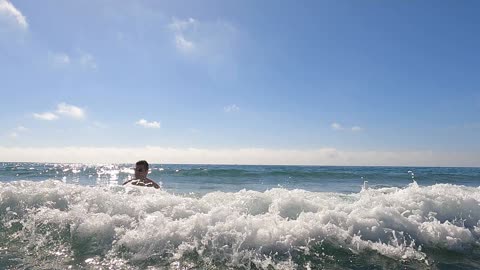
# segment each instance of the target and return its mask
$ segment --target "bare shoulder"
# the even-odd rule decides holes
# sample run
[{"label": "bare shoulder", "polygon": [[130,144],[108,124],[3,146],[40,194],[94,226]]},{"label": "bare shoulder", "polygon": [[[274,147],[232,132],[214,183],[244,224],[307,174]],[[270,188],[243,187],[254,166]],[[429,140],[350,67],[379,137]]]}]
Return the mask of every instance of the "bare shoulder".
[{"label": "bare shoulder", "polygon": [[135,179],[130,179],[132,180],[129,180],[123,183],[122,185],[125,185],[130,183]]},{"label": "bare shoulder", "polygon": [[146,180],[148,181],[146,182],[155,188],[158,189],[160,189],[160,186],[154,181],[148,178]]}]

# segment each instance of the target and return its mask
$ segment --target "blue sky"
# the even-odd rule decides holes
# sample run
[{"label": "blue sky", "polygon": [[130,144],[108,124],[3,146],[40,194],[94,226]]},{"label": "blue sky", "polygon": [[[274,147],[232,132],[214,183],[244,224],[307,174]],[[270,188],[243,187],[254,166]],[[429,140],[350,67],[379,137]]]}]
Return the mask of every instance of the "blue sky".
[{"label": "blue sky", "polygon": [[[446,165],[480,166],[480,89],[480,40],[478,33],[480,4],[473,2],[431,1],[414,2],[350,1],[307,1],[300,3],[288,1],[16,1],[0,0],[0,95],[0,160],[95,162],[99,156],[90,153],[104,151],[101,161],[128,161],[137,150],[157,162],[324,164],[339,165]],[[75,151],[75,159],[68,155],[62,161],[59,153]]]}]

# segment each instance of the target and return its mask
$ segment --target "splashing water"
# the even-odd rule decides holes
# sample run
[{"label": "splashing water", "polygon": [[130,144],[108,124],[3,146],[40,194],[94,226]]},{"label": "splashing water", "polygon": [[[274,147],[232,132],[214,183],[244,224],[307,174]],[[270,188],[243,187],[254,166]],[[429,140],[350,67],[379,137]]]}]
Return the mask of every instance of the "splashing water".
[{"label": "splashing water", "polygon": [[309,269],[395,268],[404,267],[422,269],[459,266],[480,268],[480,188],[445,184],[422,186],[413,183],[403,188],[366,188],[358,193],[346,194],[275,188],[264,191],[241,190],[237,192],[213,192],[203,195],[177,195],[167,192],[144,188],[116,186],[82,186],[49,180],[40,182],[22,181],[0,183],[0,268],[19,269],[31,268],[54,269],[98,269],[94,267],[117,269],[143,269],[148,267],[174,269]]}]

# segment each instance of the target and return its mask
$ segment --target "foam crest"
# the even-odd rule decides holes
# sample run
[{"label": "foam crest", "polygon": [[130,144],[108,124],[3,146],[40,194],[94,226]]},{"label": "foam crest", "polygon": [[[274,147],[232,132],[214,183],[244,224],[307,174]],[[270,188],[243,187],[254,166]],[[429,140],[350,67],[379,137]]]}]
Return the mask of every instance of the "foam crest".
[{"label": "foam crest", "polygon": [[31,182],[0,183],[0,237],[20,253],[33,248],[36,252],[31,264],[52,259],[44,250],[65,254],[65,259],[60,263],[85,265],[92,263],[143,268],[148,265],[179,267],[191,265],[198,267],[225,265],[232,267],[254,265],[265,268],[269,265],[280,269],[295,265],[304,266],[317,259],[326,264],[343,254],[351,259],[360,254],[373,252],[385,260],[392,260],[400,263],[414,261],[426,265],[432,263],[431,250],[439,250],[469,255],[480,251],[480,189],[446,184],[420,187],[415,183],[403,188],[364,189],[359,193],[350,194],[324,193],[277,188],[261,192],[246,190],[233,193],[213,192],[201,197],[178,195],[152,189],[120,186],[108,187],[90,187],[67,184],[57,181]]}]

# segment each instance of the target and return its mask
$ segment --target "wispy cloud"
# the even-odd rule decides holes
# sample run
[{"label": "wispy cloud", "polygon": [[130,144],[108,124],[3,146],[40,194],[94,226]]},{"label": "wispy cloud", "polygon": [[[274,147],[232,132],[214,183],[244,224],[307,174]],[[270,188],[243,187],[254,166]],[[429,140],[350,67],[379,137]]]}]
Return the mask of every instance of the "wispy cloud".
[{"label": "wispy cloud", "polygon": [[10,132],[8,135],[8,137],[12,138],[10,139],[15,139],[19,136],[18,133],[13,131],[14,132]]},{"label": "wispy cloud", "polygon": [[176,48],[180,51],[186,53],[192,52],[196,46],[193,40],[186,37],[187,36],[192,36],[194,31],[198,28],[198,23],[194,18],[189,18],[185,20],[181,20],[173,18],[171,23],[168,25],[169,29],[173,32],[175,41]]},{"label": "wispy cloud", "polygon": [[19,137],[21,132],[22,133],[29,131],[29,129],[23,126],[18,126],[12,130],[8,135],[11,139],[15,139]]},{"label": "wispy cloud", "polygon": [[236,104],[232,104],[224,107],[224,111],[228,113],[232,112],[236,112],[240,111],[240,109]]},{"label": "wispy cloud", "polygon": [[330,125],[333,130],[341,131],[346,130],[354,132],[359,132],[365,130],[362,127],[358,126],[354,126],[350,128],[347,128],[336,122],[335,122]]},{"label": "wispy cloud", "polygon": [[98,121],[95,121],[91,124],[93,124],[93,127],[98,128],[104,129],[109,127],[107,125],[103,123]]},{"label": "wispy cloud", "polygon": [[234,79],[238,76],[237,63],[236,59],[238,48],[242,46],[243,40],[249,38],[245,35],[241,35],[241,32],[234,25],[227,21],[221,20],[209,21],[186,17],[188,18],[184,19],[172,18],[166,27],[171,37],[171,41],[174,48],[182,57],[186,57],[193,61],[189,63],[201,66],[203,71],[214,80],[223,79]]},{"label": "wispy cloud", "polygon": [[51,66],[55,68],[64,68],[70,66],[84,69],[85,70],[97,70],[97,64],[94,56],[90,53],[85,52],[80,50],[76,53],[70,54],[63,52],[48,52],[48,58]]},{"label": "wispy cloud", "polygon": [[171,23],[169,24],[169,28],[174,31],[176,32],[180,32],[190,30],[190,28],[194,28],[198,25],[198,21],[192,18],[190,18],[183,20],[175,18],[173,18]]},{"label": "wispy cloud", "polygon": [[58,119],[58,116],[56,114],[49,112],[46,112],[42,113],[33,113],[33,116],[35,119],[42,120],[50,121]]},{"label": "wispy cloud", "polygon": [[52,66],[55,67],[63,67],[67,66],[71,63],[71,59],[69,55],[65,53],[61,52],[57,53],[49,52],[49,60]]},{"label": "wispy cloud", "polygon": [[85,110],[79,107],[73,105],[67,104],[63,102],[63,103],[58,104],[57,107],[56,113],[60,115],[63,115],[71,118],[78,119],[84,119],[86,116]]},{"label": "wispy cloud", "polygon": [[206,56],[231,54],[234,41],[237,31],[230,23],[223,21],[207,22],[209,21],[200,21],[193,18],[181,19],[173,18],[167,26],[173,35],[173,39],[176,49],[181,52],[187,54],[196,53]]},{"label": "wispy cloud", "polygon": [[0,0],[0,22],[3,21],[9,24],[17,26],[21,29],[24,30],[28,29],[28,25],[26,17],[9,1],[7,0]]},{"label": "wispy cloud", "polygon": [[135,124],[139,126],[141,126],[145,128],[160,128],[160,122],[155,121],[149,122],[148,121],[144,119],[139,119]]},{"label": "wispy cloud", "polygon": [[19,126],[15,128],[15,131],[22,132],[30,131],[29,130],[29,129],[23,126]]},{"label": "wispy cloud", "polygon": [[96,70],[97,68],[97,64],[95,59],[93,55],[89,53],[83,52],[82,52],[79,59],[79,62],[82,67],[86,69]]}]

